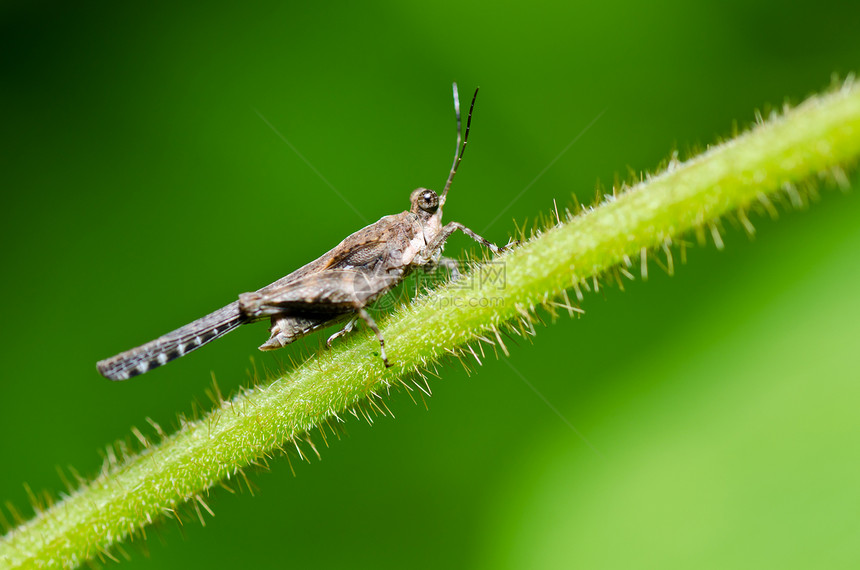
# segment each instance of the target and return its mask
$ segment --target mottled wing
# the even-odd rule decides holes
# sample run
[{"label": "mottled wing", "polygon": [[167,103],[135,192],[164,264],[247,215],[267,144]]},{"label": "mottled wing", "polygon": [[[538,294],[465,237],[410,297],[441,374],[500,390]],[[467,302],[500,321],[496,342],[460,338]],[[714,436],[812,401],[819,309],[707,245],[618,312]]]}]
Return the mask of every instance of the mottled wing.
[{"label": "mottled wing", "polygon": [[304,316],[322,319],[354,311],[358,307],[363,307],[387,291],[401,280],[403,271],[398,269],[388,271],[370,272],[348,269],[334,269],[312,274],[277,287],[269,287],[256,292],[241,294],[239,302],[240,312],[250,320],[255,320],[273,315],[296,316]]},{"label": "mottled wing", "polygon": [[97,368],[102,375],[112,380],[125,380],[163,365],[188,353],[233,330],[246,321],[246,317],[240,312],[238,301],[233,303],[148,343],[97,363]]},{"label": "mottled wing", "polygon": [[420,225],[414,226],[413,214],[406,212],[397,215],[387,216],[349,236],[325,256],[327,262],[316,272],[338,269],[356,269],[367,273],[390,268],[400,267],[404,264],[401,259],[404,252],[408,249],[410,242],[420,230]]}]

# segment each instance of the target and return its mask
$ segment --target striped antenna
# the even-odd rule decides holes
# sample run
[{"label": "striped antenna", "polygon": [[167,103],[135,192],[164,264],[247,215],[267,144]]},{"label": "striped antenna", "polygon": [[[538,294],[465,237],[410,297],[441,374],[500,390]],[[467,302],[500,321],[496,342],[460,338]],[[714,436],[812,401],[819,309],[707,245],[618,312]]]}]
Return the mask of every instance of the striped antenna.
[{"label": "striped antenna", "polygon": [[439,209],[445,204],[447,194],[452,184],[453,180],[463,156],[468,139],[473,111],[479,88],[475,90],[467,118],[467,123],[464,137],[462,134],[460,107],[459,97],[457,83],[453,82],[453,88],[454,106],[457,125],[457,139],[453,164],[439,202]]}]

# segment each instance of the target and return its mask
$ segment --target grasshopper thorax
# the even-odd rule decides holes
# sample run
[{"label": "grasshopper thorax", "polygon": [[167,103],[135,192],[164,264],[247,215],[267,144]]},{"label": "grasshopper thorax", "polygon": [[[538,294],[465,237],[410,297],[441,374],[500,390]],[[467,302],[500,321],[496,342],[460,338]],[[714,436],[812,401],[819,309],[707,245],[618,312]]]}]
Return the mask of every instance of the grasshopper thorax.
[{"label": "grasshopper thorax", "polygon": [[422,218],[429,217],[435,214],[439,208],[439,198],[436,192],[432,190],[424,188],[418,188],[411,193],[410,200],[411,205],[410,212],[417,214]]}]

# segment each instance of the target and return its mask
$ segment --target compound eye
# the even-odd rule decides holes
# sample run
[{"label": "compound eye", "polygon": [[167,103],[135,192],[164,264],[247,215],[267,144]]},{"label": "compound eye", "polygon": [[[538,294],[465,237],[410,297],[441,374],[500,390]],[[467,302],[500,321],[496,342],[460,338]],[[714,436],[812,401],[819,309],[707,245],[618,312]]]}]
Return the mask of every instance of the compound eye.
[{"label": "compound eye", "polygon": [[438,206],[438,197],[435,191],[431,190],[425,190],[421,195],[421,203],[420,208],[426,211],[431,211],[435,210]]},{"label": "compound eye", "polygon": [[419,213],[419,210],[432,214],[438,210],[439,206],[439,198],[436,192],[432,189],[420,188],[416,188],[410,195],[410,202],[413,213]]}]

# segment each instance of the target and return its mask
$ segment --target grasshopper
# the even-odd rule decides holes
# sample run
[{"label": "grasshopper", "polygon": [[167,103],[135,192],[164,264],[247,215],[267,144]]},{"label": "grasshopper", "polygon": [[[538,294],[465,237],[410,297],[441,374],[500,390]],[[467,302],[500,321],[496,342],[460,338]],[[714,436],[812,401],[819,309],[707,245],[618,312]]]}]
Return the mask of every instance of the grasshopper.
[{"label": "grasshopper", "polygon": [[345,321],[345,327],[327,340],[328,347],[336,338],[351,331],[358,319],[362,320],[378,339],[381,359],[386,367],[391,366],[386,355],[384,338],[366,307],[406,278],[416,267],[429,271],[441,264],[452,268],[452,261],[441,256],[447,238],[458,229],[496,254],[507,247],[499,248],[460,223],[442,224],[442,209],[466,147],[478,89],[474,94],[467,118],[465,135],[462,135],[458,90],[455,82],[453,87],[457,134],[454,160],[441,196],[431,189],[419,188],[410,193],[410,210],[388,216],[352,234],[324,255],[258,291],[240,294],[237,301],[150,342],[97,363],[98,372],[112,380],[125,380],[144,373],[185,355],[244,324],[266,319],[271,320],[270,337],[259,349],[264,350],[278,349],[314,331]]}]

